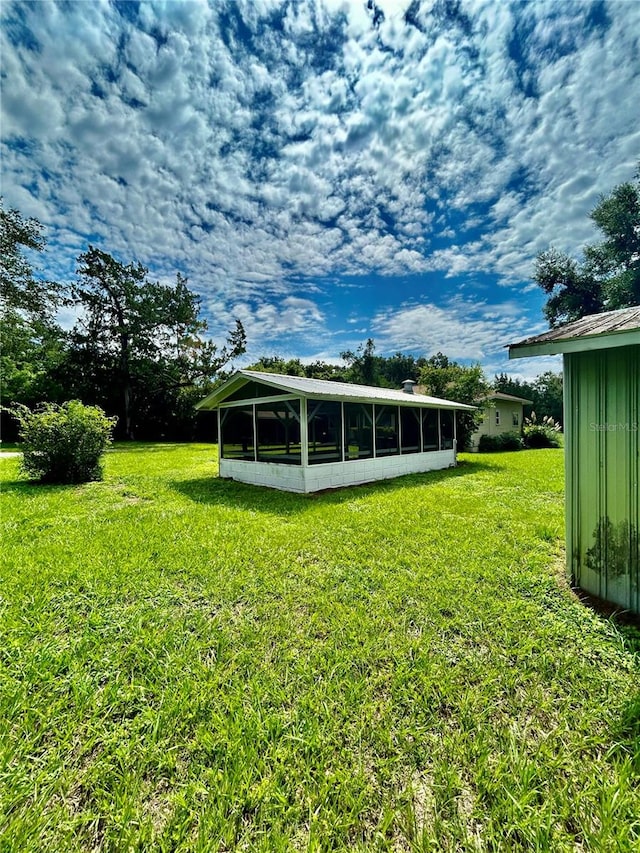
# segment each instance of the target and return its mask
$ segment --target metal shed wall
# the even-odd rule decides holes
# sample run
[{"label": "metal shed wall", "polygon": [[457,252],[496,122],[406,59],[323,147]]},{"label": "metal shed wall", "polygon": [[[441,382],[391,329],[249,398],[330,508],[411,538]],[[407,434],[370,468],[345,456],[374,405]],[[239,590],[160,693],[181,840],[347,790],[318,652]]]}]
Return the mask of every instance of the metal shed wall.
[{"label": "metal shed wall", "polygon": [[567,493],[567,560],[569,574],[573,581],[588,592],[640,614],[640,510],[639,487],[640,425],[640,346],[634,345],[588,352],[565,353],[565,417]]}]

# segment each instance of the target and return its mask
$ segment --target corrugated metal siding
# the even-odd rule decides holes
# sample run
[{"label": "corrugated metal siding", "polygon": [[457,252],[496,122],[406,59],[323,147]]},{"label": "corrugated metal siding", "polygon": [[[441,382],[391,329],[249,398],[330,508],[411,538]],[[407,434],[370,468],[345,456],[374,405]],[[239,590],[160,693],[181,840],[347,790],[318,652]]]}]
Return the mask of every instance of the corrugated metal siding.
[{"label": "corrugated metal siding", "polygon": [[568,568],[575,582],[586,591],[636,612],[640,612],[640,554],[639,541],[640,515],[639,482],[640,432],[640,346],[565,355],[567,464],[567,540]]}]

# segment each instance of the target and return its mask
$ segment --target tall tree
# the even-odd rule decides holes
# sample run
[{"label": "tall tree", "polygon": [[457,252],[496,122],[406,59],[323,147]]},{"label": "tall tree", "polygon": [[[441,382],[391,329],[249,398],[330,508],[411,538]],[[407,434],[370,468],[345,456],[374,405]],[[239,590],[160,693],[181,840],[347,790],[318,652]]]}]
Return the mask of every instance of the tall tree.
[{"label": "tall tree", "polygon": [[[41,223],[33,218],[25,218],[15,209],[5,210],[0,198],[0,335],[2,342],[0,361],[3,402],[31,405],[45,400],[59,399],[64,392],[50,380],[51,371],[60,360],[64,342],[64,334],[55,320],[55,312],[61,301],[60,289],[56,284],[38,277],[34,271],[33,262],[44,250],[46,243]],[[3,417],[6,437],[13,435],[15,424]]]},{"label": "tall tree", "polygon": [[[478,402],[488,393],[489,387],[479,364],[466,366],[450,360],[445,354],[437,353],[426,361],[420,372],[420,383],[429,395],[471,405],[478,406]],[[462,449],[468,447],[472,433],[476,430],[483,413],[478,408],[477,412],[458,411],[456,414],[457,422],[458,446]]]},{"label": "tall tree", "polygon": [[537,284],[550,296],[543,310],[552,327],[601,311],[640,305],[640,166],[634,180],[615,187],[609,195],[601,199],[589,216],[604,235],[604,241],[585,247],[582,261],[578,261],[566,254],[552,248],[540,254],[536,261],[534,277]]},{"label": "tall tree", "polygon": [[241,324],[238,320],[222,350],[202,336],[207,328],[205,321],[199,318],[200,300],[187,286],[187,279],[178,273],[175,287],[148,280],[148,269],[138,262],[124,264],[91,245],[78,259],[78,280],[73,289],[74,297],[82,312],[72,335],[74,360],[85,385],[83,396],[97,398],[112,388],[119,389],[120,432],[130,439],[134,434],[134,420],[152,409],[151,399],[161,397],[165,408],[169,399],[176,405],[176,398],[198,384],[210,380],[230,359],[244,352],[246,338]]},{"label": "tall tree", "polygon": [[533,384],[532,407],[539,418],[546,415],[551,417],[562,425],[564,420],[563,409],[563,372],[556,373],[552,371],[547,371],[537,377]]},{"label": "tall tree", "polygon": [[377,367],[379,359],[375,355],[375,345],[373,339],[369,338],[365,344],[360,344],[355,352],[348,350],[340,353],[341,358],[349,365],[348,381],[358,384],[374,386],[379,384],[379,375]]},{"label": "tall tree", "polygon": [[48,319],[56,306],[58,297],[58,288],[54,283],[35,278],[33,267],[26,253],[42,253],[46,244],[42,224],[35,218],[24,219],[17,209],[4,210],[3,201],[0,197],[0,306],[3,314],[8,311],[19,311],[33,318]]}]

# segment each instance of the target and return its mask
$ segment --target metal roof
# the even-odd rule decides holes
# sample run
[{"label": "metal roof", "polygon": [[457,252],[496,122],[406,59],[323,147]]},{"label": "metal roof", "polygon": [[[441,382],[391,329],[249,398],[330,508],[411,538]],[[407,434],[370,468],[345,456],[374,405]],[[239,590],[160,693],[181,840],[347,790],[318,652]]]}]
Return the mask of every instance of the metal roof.
[{"label": "metal roof", "polygon": [[474,411],[475,407],[452,401],[416,393],[410,394],[400,390],[338,382],[247,370],[239,370],[225,383],[196,405],[198,409],[214,409],[229,396],[238,390],[248,381],[256,381],[273,387],[276,392],[292,393],[306,397],[340,400],[351,400],[363,402],[390,402],[427,407],[434,407]]},{"label": "metal roof", "polygon": [[485,400],[496,400],[508,402],[515,402],[525,404],[530,404],[533,402],[531,400],[508,394],[501,392],[496,391],[490,393],[486,395]]},{"label": "metal roof", "polygon": [[632,307],[586,316],[563,326],[509,345],[509,358],[527,357],[527,356],[608,348],[636,344],[640,344],[640,307]]}]

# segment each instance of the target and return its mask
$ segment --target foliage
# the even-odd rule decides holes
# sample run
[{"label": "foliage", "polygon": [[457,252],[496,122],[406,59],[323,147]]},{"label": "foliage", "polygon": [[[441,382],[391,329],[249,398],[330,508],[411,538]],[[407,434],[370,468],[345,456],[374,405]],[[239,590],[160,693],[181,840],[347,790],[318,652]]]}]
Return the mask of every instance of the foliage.
[{"label": "foliage", "polygon": [[524,442],[520,434],[514,431],[495,435],[481,435],[479,441],[479,452],[485,452],[515,451],[524,448]]},{"label": "foliage", "polygon": [[276,355],[272,356],[263,356],[250,366],[248,369],[263,372],[285,375],[302,377],[306,376],[306,371],[304,366],[298,358],[286,360]]},{"label": "foliage", "polygon": [[25,255],[25,251],[32,253],[41,253],[46,245],[42,224],[35,218],[24,219],[16,209],[6,211],[0,197],[0,308],[3,314],[9,310],[21,312],[41,320],[48,318],[59,297],[58,288],[54,283],[36,279],[31,262]]},{"label": "foliage", "polygon": [[370,337],[364,344],[360,344],[355,352],[350,350],[341,353],[341,358],[346,362],[347,366],[343,381],[360,384],[399,389],[405,380],[418,381],[421,368],[427,364],[427,360],[423,357],[417,358],[397,351],[393,356],[385,357],[375,355],[375,343]]},{"label": "foliage", "polygon": [[470,456],[456,469],[312,496],[295,495],[218,480],[212,446],[125,444],[107,455],[104,483],[35,489],[16,480],[17,459],[1,459],[0,739],[4,752],[0,817],[0,849],[46,853],[80,851],[336,851],[632,851],[638,847],[640,800],[637,729],[640,664],[631,631],[586,609],[556,578],[563,531],[563,454],[558,451]]},{"label": "foliage", "polygon": [[35,412],[20,404],[14,407],[11,412],[19,422],[21,448],[23,452],[22,469],[30,477],[45,483],[79,483],[101,479],[102,475],[101,459],[111,439],[115,418],[108,418],[101,409],[84,405],[78,401],[69,401],[60,406],[53,404],[43,404]]},{"label": "foliage", "polygon": [[[35,219],[24,219],[16,209],[5,211],[0,198],[0,337],[2,344],[0,355],[0,375],[2,379],[2,397],[5,402],[32,405],[44,399],[59,400],[60,389],[51,376],[52,367],[59,362],[65,335],[54,320],[54,313],[61,299],[59,286],[35,277],[31,258],[45,249],[43,226]],[[15,423],[3,413],[3,437],[14,438]]]},{"label": "foliage", "polygon": [[375,346],[373,339],[369,338],[365,344],[361,344],[355,352],[351,351],[344,351],[340,354],[342,359],[346,362],[349,368],[348,377],[348,381],[358,384],[373,386],[381,385],[378,366],[379,360],[374,356]]},{"label": "foliage", "polygon": [[530,417],[525,419],[523,427],[523,433],[525,445],[530,448],[552,448],[559,447],[560,443],[559,434],[562,427],[549,416],[545,415],[539,422],[534,410]]},{"label": "foliage", "polygon": [[[444,354],[439,353],[426,361],[420,372],[419,381],[429,395],[471,405],[478,406],[477,401],[485,397],[489,389],[480,364],[465,366],[449,360]],[[471,437],[482,420],[482,412],[479,408],[476,412],[456,411],[457,425],[458,449],[467,449],[470,445]]]},{"label": "foliage", "polygon": [[532,411],[545,411],[555,421],[563,424],[563,376],[562,372],[545,371],[532,382],[526,382],[503,373],[495,375],[493,385],[494,390],[531,400],[531,404],[525,404],[523,408],[525,416],[529,416]]},{"label": "foliage", "polygon": [[[214,377],[229,360],[244,352],[246,336],[239,320],[229,334],[226,345],[220,351],[213,342],[202,337],[208,326],[199,317],[200,299],[187,288],[187,279],[178,273],[174,287],[148,280],[148,270],[140,263],[123,264],[105,252],[90,246],[88,251],[79,257],[78,281],[73,290],[75,301],[84,310],[72,334],[67,367],[82,398],[120,411],[122,435],[129,438],[150,419],[163,420],[180,418],[181,410],[193,413],[193,398],[206,394]],[[113,392],[117,389],[120,399],[114,399]]]},{"label": "foliage", "polygon": [[534,276],[537,284],[550,296],[543,310],[552,327],[586,315],[640,304],[640,167],[634,181],[622,184],[614,188],[609,196],[602,198],[589,216],[605,237],[601,243],[586,246],[582,261],[578,262],[568,255],[553,248],[541,253],[537,259]]}]

